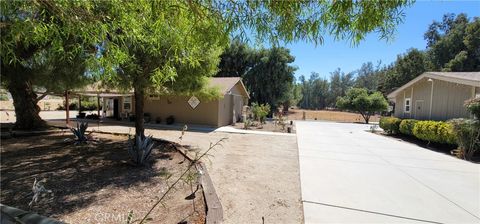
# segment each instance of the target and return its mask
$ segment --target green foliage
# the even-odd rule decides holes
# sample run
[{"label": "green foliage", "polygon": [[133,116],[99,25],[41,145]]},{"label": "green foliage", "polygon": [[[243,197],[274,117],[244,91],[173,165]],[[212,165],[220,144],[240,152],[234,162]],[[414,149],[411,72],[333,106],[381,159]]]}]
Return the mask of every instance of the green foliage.
[{"label": "green foliage", "polygon": [[270,112],[270,105],[266,104],[259,104],[254,102],[253,104],[252,102],[252,106],[251,110],[253,114],[255,120],[258,120],[261,124],[265,123],[265,120],[267,116]]},{"label": "green foliage", "polygon": [[345,95],[348,89],[354,85],[353,73],[344,73],[339,68],[330,74],[330,80],[320,77],[320,73],[312,72],[308,80],[306,80],[304,76],[300,76],[300,84],[298,84],[301,88],[301,92],[302,98],[299,103],[301,108],[312,109],[323,109],[327,107],[334,107],[336,103],[337,98]]},{"label": "green foliage", "polygon": [[434,21],[429,27],[425,35],[429,47],[427,51],[434,70],[453,71],[478,71],[480,68],[480,51],[477,50],[480,43],[480,18],[476,17],[469,19],[467,15],[462,13],[455,16],[455,14],[445,14],[441,22]]},{"label": "green foliage", "polygon": [[295,67],[290,65],[295,59],[290,53],[288,49],[281,47],[273,47],[270,49],[252,49],[247,44],[235,39],[222,55],[217,76],[224,77],[229,77],[233,76],[242,78],[253,102],[266,103],[272,106],[274,109],[281,104],[288,106],[295,101],[293,89]]},{"label": "green foliage", "polygon": [[[378,32],[382,38],[389,38],[403,18],[402,9],[412,2],[404,0],[395,0],[378,4],[374,2],[324,1],[286,1],[273,4],[268,1],[151,1],[147,0],[131,1],[118,0],[104,1],[40,1],[33,4],[28,1],[0,1],[0,6],[2,13],[0,55],[2,59],[2,84],[7,86],[13,97],[24,108],[16,108],[17,122],[24,122],[23,127],[32,127],[41,122],[35,102],[36,95],[30,85],[65,90],[85,79],[105,80],[110,84],[128,89],[132,87],[139,92],[136,96],[143,97],[145,91],[194,93],[203,90],[208,77],[215,73],[219,54],[233,32],[245,38],[247,32],[259,41],[268,40],[274,44],[280,41],[289,42],[302,40],[322,44],[324,34],[328,33],[339,39],[347,39],[356,44],[370,32]],[[276,68],[266,60],[262,70]],[[141,130],[142,118],[139,114],[136,124]],[[137,113],[143,114],[141,104],[138,100]],[[274,52],[268,58],[283,56]],[[267,56],[261,55],[262,61]]]},{"label": "green foliage", "polygon": [[419,120],[411,119],[403,119],[400,124],[399,127],[399,129],[400,133],[411,136],[413,136],[413,130],[415,125],[418,121]]},{"label": "green foliage", "polygon": [[[83,101],[82,99],[81,106],[81,111],[92,111],[97,110],[97,102],[95,101]],[[78,102],[71,102],[69,105],[69,110],[79,110]],[[65,106],[63,105],[59,105],[57,109],[58,110],[65,110]]]},{"label": "green foliage", "polygon": [[388,103],[384,97],[380,92],[375,92],[371,94],[368,93],[367,89],[361,88],[353,88],[347,91],[345,97],[339,97],[336,104],[338,108],[345,110],[355,111],[361,114],[367,124],[368,124],[371,115],[372,115],[376,112],[380,112],[386,110],[388,106]]},{"label": "green foliage", "polygon": [[379,122],[379,125],[386,133],[391,134],[397,134],[400,132],[399,128],[400,124],[402,121],[401,119],[393,117],[382,117]]},{"label": "green foliage", "polygon": [[366,62],[368,63],[363,63],[360,69],[356,71],[355,87],[360,88],[365,88],[369,90],[370,91],[376,91],[378,88],[379,82],[381,77],[381,73],[379,72],[380,66],[380,61],[376,67],[375,68],[372,62]]},{"label": "green foliage", "polygon": [[465,106],[468,111],[476,117],[476,119],[480,119],[480,98],[473,98],[475,99],[471,99],[465,102]]},{"label": "green foliage", "polygon": [[78,144],[87,142],[88,138],[88,137],[85,133],[88,127],[88,122],[77,122],[77,128],[71,127],[70,129],[73,134],[74,134],[75,138],[75,144]]},{"label": "green foliage", "polygon": [[146,164],[150,157],[153,149],[154,143],[154,142],[151,136],[150,137],[146,137],[136,136],[132,139],[130,135],[129,137],[129,143],[128,152],[131,158],[135,165],[140,166],[142,166]]},{"label": "green foliage", "polygon": [[480,149],[480,121],[471,119],[454,119],[448,122],[452,125],[455,137],[456,137],[458,148],[455,153],[458,157],[464,159],[471,160],[475,152]]},{"label": "green foliage", "polygon": [[5,93],[0,93],[0,101],[8,101],[9,99],[7,94]]},{"label": "green foliage", "polygon": [[[403,54],[398,55],[396,61],[377,69],[370,73],[371,69],[363,66],[359,71],[356,83],[356,87],[364,87],[369,89],[377,82],[376,89],[380,91],[385,95],[427,71],[444,71],[449,72],[480,71],[480,51],[477,49],[480,44],[480,17],[469,18],[464,13],[457,16],[453,14],[445,14],[441,22],[434,21],[429,27],[424,36],[428,43],[425,50],[410,49]],[[368,72],[362,73],[362,69]],[[363,73],[367,75],[365,80]]]},{"label": "green foliage", "polygon": [[396,61],[390,66],[391,72],[386,72],[384,77],[380,84],[381,86],[380,90],[386,94],[390,93],[394,88],[399,87],[405,84],[423,73],[428,70],[427,64],[428,64],[426,55],[424,52],[417,49],[410,49],[404,54],[398,55]]},{"label": "green foliage", "polygon": [[413,132],[414,136],[419,139],[426,141],[431,142],[446,144],[456,144],[456,138],[453,130],[453,126],[449,123],[440,121],[419,121],[414,125]]}]

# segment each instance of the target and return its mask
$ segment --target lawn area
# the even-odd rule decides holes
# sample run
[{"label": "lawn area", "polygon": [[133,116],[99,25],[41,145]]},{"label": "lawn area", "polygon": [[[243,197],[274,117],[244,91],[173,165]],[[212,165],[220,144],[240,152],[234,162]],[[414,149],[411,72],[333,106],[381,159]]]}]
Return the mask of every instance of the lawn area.
[{"label": "lawn area", "polygon": [[[314,110],[294,109],[289,109],[288,119],[293,120],[302,120],[304,110],[306,113],[306,120],[321,120],[341,122],[358,123],[358,122],[363,123],[364,121],[360,114],[339,111],[321,110]],[[370,122],[378,122],[381,117],[377,115],[370,118]]]},{"label": "lawn area", "polygon": [[[166,190],[186,169],[188,165],[183,156],[171,147],[170,143],[163,142],[157,142],[150,163],[143,167],[134,166],[131,162],[127,149],[127,136],[122,136],[93,133],[96,141],[83,145],[75,145],[64,140],[71,137],[70,133],[66,134],[54,134],[30,137],[14,138],[2,140],[1,149],[1,203],[28,211],[34,212],[69,223],[125,223],[129,212],[133,211],[135,219],[143,216]],[[181,181],[169,195],[164,199],[164,206],[158,206],[150,216],[154,223],[179,223],[183,221],[190,223],[205,223],[205,206],[202,191],[197,191],[194,198],[188,197],[196,187],[195,179],[192,186],[186,181]],[[35,179],[39,180],[46,179],[45,188],[52,191],[52,194],[47,194],[31,207],[27,204],[32,200],[32,185]]]}]

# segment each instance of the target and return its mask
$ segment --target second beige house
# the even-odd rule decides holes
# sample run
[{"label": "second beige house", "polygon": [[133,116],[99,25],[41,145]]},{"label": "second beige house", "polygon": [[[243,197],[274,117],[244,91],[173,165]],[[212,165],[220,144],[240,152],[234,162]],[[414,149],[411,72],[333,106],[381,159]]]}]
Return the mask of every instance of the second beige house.
[{"label": "second beige house", "polygon": [[446,120],[454,118],[470,118],[471,116],[465,108],[463,103],[467,100],[476,97],[480,97],[480,72],[426,72],[394,91],[388,95],[389,100],[395,103],[394,116],[404,119],[408,118],[422,120]]}]

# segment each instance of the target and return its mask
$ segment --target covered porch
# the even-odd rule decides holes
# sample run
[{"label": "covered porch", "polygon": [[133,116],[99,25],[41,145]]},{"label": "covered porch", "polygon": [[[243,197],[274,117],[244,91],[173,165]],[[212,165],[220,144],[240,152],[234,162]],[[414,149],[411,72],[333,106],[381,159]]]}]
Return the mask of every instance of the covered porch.
[{"label": "covered porch", "polygon": [[[134,116],[134,112],[133,93],[113,92],[106,90],[77,90],[75,91],[67,91],[64,93],[65,105],[65,121],[66,125],[70,125],[70,110],[69,106],[71,101],[76,99],[78,103],[78,115],[75,117],[80,119],[109,120],[126,120],[130,119]],[[82,99],[89,98],[91,99],[94,98],[96,102],[96,113],[90,110],[91,114],[87,114],[87,112],[82,110]]]}]

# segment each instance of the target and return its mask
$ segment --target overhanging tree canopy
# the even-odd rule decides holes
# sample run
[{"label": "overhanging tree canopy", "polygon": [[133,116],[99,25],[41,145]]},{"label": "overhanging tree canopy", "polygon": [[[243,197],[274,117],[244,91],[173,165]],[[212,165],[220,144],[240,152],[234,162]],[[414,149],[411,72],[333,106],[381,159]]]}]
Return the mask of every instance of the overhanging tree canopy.
[{"label": "overhanging tree canopy", "polygon": [[[152,82],[157,89],[169,81],[173,87],[177,83],[196,83],[198,82],[176,82],[183,78],[177,75],[181,72],[193,72],[189,68],[203,69],[212,65],[191,54],[197,54],[207,47],[211,40],[218,40],[219,47],[225,44],[230,33],[239,33],[245,37],[248,29],[255,37],[262,40],[267,39],[275,43],[280,40],[287,42],[302,40],[321,44],[325,34],[331,34],[338,39],[348,39],[357,44],[368,33],[376,31],[383,37],[389,37],[403,17],[402,9],[410,3],[404,0],[378,1],[230,1],[217,0],[197,1],[124,1],[120,0],[104,1],[60,1],[36,0],[34,1],[1,1],[1,33],[2,81],[19,90],[12,92],[16,107],[21,104],[22,110],[16,108],[17,117],[35,117],[20,127],[33,128],[38,126],[41,121],[34,101],[37,97],[31,86],[42,86],[42,82],[36,81],[31,60],[42,51],[47,50],[62,60],[73,62],[73,55],[82,54],[88,71],[110,81],[114,80],[119,69],[126,74],[136,74],[137,79],[132,79],[132,86],[142,86],[147,82]],[[23,74],[23,82],[14,82],[15,74]],[[197,84],[179,85],[186,88],[202,86]],[[161,37],[150,37],[153,35],[165,35],[167,41],[163,42]],[[184,46],[178,45],[186,38],[185,48],[193,51],[183,50]],[[216,53],[207,51],[207,57],[215,57]],[[199,44],[194,42],[199,39],[203,40],[212,39]],[[199,38],[191,36],[199,33],[201,29],[203,33]],[[62,67],[64,63],[53,63],[54,67]],[[174,48],[162,48],[170,42]],[[137,121],[137,128],[142,129],[139,125],[142,121]],[[28,94],[19,94],[23,90]],[[157,61],[162,56],[163,61]],[[141,64],[148,66],[137,67]],[[167,22],[166,18],[173,20]]]}]

